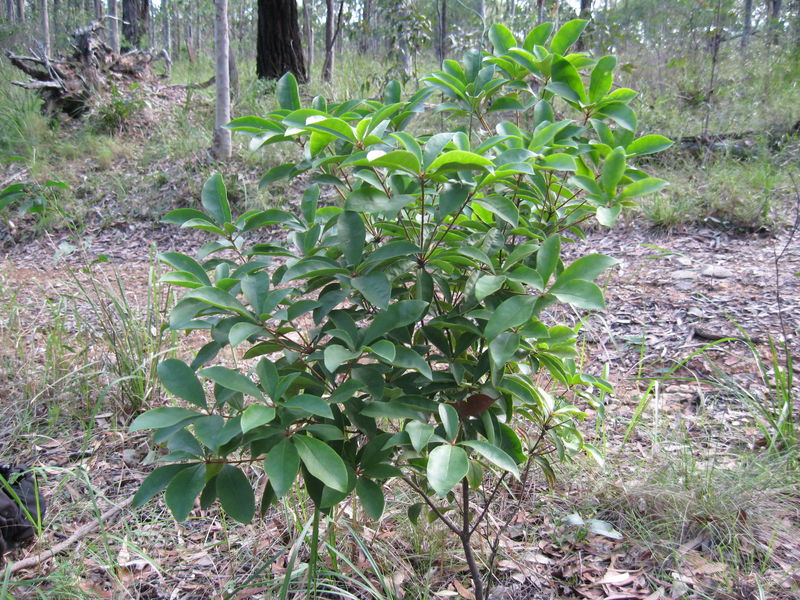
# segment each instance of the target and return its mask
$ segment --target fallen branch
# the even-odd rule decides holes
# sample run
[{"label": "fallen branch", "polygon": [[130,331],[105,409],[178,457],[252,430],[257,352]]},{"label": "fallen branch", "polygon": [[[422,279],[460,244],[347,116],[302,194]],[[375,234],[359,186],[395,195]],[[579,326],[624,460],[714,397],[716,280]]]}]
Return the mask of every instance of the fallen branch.
[{"label": "fallen branch", "polygon": [[113,518],[131,503],[133,497],[129,497],[119,504],[114,506],[105,512],[97,519],[84,525],[77,530],[69,537],[46,551],[13,563],[7,567],[7,573],[13,573],[36,566],[58,554],[74,543],[97,529],[102,524]]}]

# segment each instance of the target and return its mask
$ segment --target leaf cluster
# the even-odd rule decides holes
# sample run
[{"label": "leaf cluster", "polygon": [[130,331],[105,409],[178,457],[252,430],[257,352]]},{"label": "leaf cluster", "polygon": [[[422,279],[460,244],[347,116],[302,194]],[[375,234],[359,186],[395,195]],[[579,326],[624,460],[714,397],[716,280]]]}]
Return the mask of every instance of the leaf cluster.
[{"label": "leaf cluster", "polygon": [[[490,28],[493,53],[470,52],[422,79],[424,87],[404,100],[399,83],[388,84],[382,99],[332,103],[319,96],[303,108],[295,79],[288,73],[276,86],[280,109],[265,116],[237,118],[228,127],[250,136],[252,149],[282,142],[298,146],[300,159],[272,168],[260,184],[306,175],[311,180],[297,212],[271,208],[233,215],[222,178],[215,174],[203,185],[201,210],[186,208],[170,212],[166,221],[213,234],[196,259],[180,253],[164,253],[160,259],[174,269],[163,281],[188,289],[171,314],[172,329],[208,331],[210,339],[190,364],[174,358],[160,363],[159,376],[166,389],[192,407],[160,407],[138,416],[131,429],[155,429],[154,439],[169,450],[135,496],[138,505],[166,488],[166,500],[177,519],[186,519],[198,495],[204,508],[217,500],[234,519],[250,522],[257,506],[244,464],[261,463],[268,479],[260,503],[262,509],[288,492],[299,476],[318,509],[328,510],[355,492],[369,515],[378,519],[384,510],[384,481],[400,477],[446,510],[459,481],[478,487],[487,471],[517,475],[532,460],[552,479],[551,461],[584,451],[597,456],[576,425],[585,415],[573,402],[609,385],[583,372],[576,366],[576,328],[548,323],[546,309],[559,302],[583,310],[604,310],[603,293],[594,280],[616,262],[608,256],[590,253],[568,264],[561,257],[562,242],[581,240],[580,223],[592,218],[609,227],[632,200],[665,185],[632,165],[634,157],[662,150],[671,142],[660,136],[635,137],[634,91],[613,86],[614,58],[567,53],[586,25],[577,19],[554,31],[551,23],[537,27],[520,44],[503,25]],[[216,364],[224,348],[245,360],[236,369]],[[287,246],[262,241],[275,227],[287,233]],[[444,123],[448,128],[422,132],[424,122]],[[416,119],[433,111],[447,119]]]}]

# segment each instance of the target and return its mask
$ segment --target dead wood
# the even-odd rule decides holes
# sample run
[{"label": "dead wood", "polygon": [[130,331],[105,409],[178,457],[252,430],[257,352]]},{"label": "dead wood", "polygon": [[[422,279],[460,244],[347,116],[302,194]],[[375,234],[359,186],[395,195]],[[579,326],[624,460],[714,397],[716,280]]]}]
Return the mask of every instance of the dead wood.
[{"label": "dead wood", "polygon": [[13,66],[31,78],[28,82],[16,81],[11,83],[24,88],[38,90],[45,103],[43,109],[48,115],[63,112],[73,117],[83,114],[91,107],[91,103],[118,84],[126,82],[145,82],[157,80],[151,67],[155,61],[163,60],[169,69],[171,62],[169,55],[163,51],[159,53],[137,50],[121,54],[116,53],[97,35],[104,27],[99,21],[95,21],[71,33],[73,53],[67,58],[55,58],[33,51],[28,55],[15,54],[6,50],[6,55]]},{"label": "dead wood", "polygon": [[788,127],[776,127],[768,130],[724,133],[726,134],[713,134],[682,137],[675,141],[674,149],[699,155],[709,152],[727,154],[736,158],[748,158],[756,154],[761,142],[765,142],[770,149],[776,150],[783,146],[788,140],[800,135],[800,120]]},{"label": "dead wood", "polygon": [[32,568],[51,558],[64,550],[74,543],[100,527],[102,525],[115,517],[131,503],[133,497],[130,497],[105,512],[97,519],[89,522],[81,527],[65,540],[55,545],[50,549],[38,554],[33,555],[12,564],[7,569],[9,573],[14,573],[24,569]]}]

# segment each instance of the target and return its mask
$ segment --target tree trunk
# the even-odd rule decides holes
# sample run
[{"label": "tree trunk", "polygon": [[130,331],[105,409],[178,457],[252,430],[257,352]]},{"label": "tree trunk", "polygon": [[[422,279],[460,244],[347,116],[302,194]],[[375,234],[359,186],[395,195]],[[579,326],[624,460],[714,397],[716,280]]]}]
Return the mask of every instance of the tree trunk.
[{"label": "tree trunk", "polygon": [[437,58],[440,65],[445,59],[447,55],[447,32],[448,28],[447,21],[447,0],[441,0],[439,4],[438,37]]},{"label": "tree trunk", "polygon": [[366,53],[370,50],[371,44],[372,27],[371,23],[372,17],[372,0],[363,0],[362,19],[360,41],[359,47],[362,53]]},{"label": "tree trunk", "polygon": [[307,81],[306,71],[298,22],[297,6],[295,0],[258,0],[257,55],[256,65],[258,78],[267,79],[278,79],[287,72],[292,72],[301,83]]},{"label": "tree trunk", "polygon": [[312,76],[314,59],[314,31],[311,25],[312,17],[310,4],[309,0],[304,0],[303,5],[303,32],[305,41],[307,73],[308,73],[308,80],[310,80]]},{"label": "tree trunk", "polygon": [[540,24],[544,22],[544,0],[537,0],[537,24]]},{"label": "tree trunk", "polygon": [[6,17],[9,23],[15,23],[16,21],[14,2],[13,0],[5,0],[5,7]]},{"label": "tree trunk", "polygon": [[168,0],[162,0],[161,7],[163,22],[163,45],[168,54],[172,55],[170,13],[170,8]]},{"label": "tree trunk", "polygon": [[123,17],[122,31],[124,36],[131,45],[138,48],[140,46],[143,37],[147,36],[150,31],[150,13],[149,6],[150,0],[122,0],[122,19]]},{"label": "tree trunk", "polygon": [[48,0],[41,0],[42,35],[44,55],[48,57],[51,55],[50,28],[48,8]]},{"label": "tree trunk", "polygon": [[109,16],[108,23],[110,42],[113,53],[119,53],[120,49],[119,20],[117,16],[117,0],[108,0],[108,14]]},{"label": "tree trunk", "polygon": [[17,0],[16,5],[16,9],[17,23],[22,24],[25,19],[25,4],[24,0]]},{"label": "tree trunk", "polygon": [[752,14],[753,0],[744,0],[743,19],[743,27],[741,41],[741,48],[743,49],[748,46],[752,27]]},{"label": "tree trunk", "polygon": [[94,0],[94,8],[95,20],[102,22],[103,21],[104,13],[103,4],[102,0]]},{"label": "tree trunk", "polygon": [[326,0],[326,15],[325,38],[325,55],[322,72],[322,80],[327,82],[331,80],[333,74],[335,57],[334,56],[335,15],[335,7],[334,0]]},{"label": "tree trunk", "polygon": [[[580,0],[579,17],[591,22],[592,16],[592,0]],[[582,36],[577,40],[576,49],[580,51],[585,51],[588,45],[589,28],[588,25]]]},{"label": "tree trunk", "polygon": [[229,122],[231,117],[230,104],[229,49],[228,20],[228,0],[215,0],[215,12],[214,31],[216,64],[215,75],[216,92],[215,123],[212,152],[218,160],[226,161],[230,159],[232,154],[231,141],[231,131],[222,127]]},{"label": "tree trunk", "polygon": [[767,0],[767,4],[769,24],[768,26],[770,42],[774,45],[778,45],[778,34],[780,27],[780,22],[782,7],[782,0]]}]

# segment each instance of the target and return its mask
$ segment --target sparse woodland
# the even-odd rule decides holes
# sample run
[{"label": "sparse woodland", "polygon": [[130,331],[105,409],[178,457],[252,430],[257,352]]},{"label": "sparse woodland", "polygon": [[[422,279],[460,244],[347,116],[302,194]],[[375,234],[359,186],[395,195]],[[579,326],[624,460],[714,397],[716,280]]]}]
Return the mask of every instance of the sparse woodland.
[{"label": "sparse woodland", "polygon": [[359,0],[5,0],[0,6],[0,472],[0,598],[271,599],[800,599],[800,232],[800,3],[796,0]]}]

